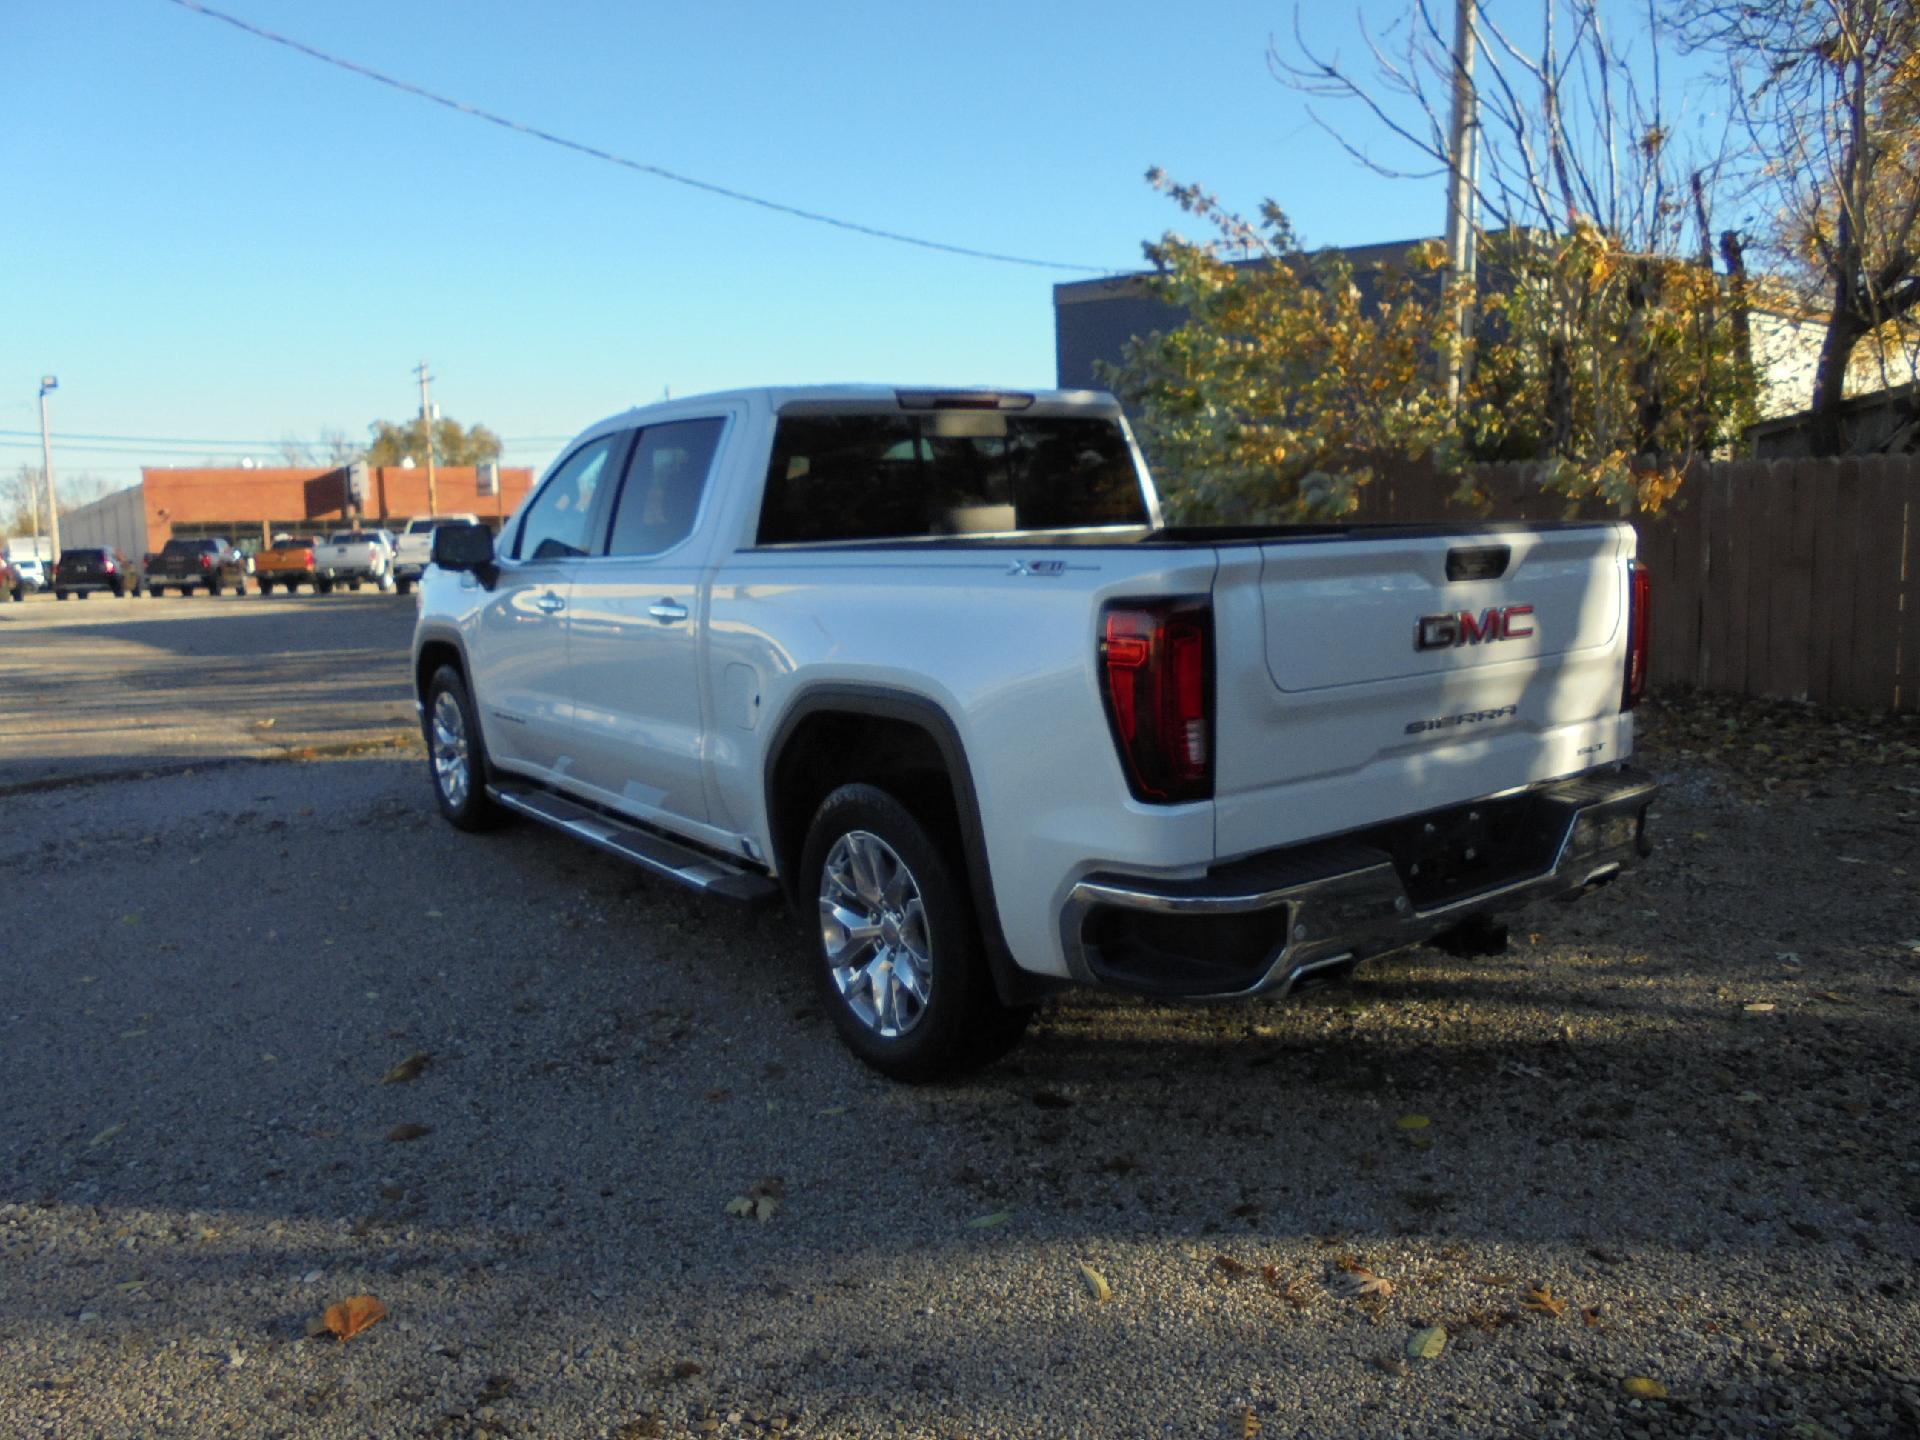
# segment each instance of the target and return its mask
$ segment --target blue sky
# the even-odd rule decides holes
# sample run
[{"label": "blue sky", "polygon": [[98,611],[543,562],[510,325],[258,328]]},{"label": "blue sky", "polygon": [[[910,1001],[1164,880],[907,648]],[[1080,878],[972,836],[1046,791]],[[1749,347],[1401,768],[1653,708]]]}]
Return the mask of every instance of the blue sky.
[{"label": "blue sky", "polygon": [[[407,416],[418,407],[412,367],[428,358],[444,413],[508,436],[510,462],[544,464],[562,437],[610,411],[660,396],[752,384],[860,380],[1041,386],[1053,383],[1051,284],[1085,275],[927,253],[769,213],[538,143],[324,65],[162,0],[0,6],[7,89],[0,147],[9,218],[0,228],[0,432],[36,431],[39,375],[55,373],[54,433],[277,441]],[[829,0],[807,5],[375,0],[208,0],[262,27],[558,134],[741,191],[930,239],[1109,270],[1138,269],[1141,243],[1179,219],[1141,178],[1156,163],[1248,209],[1272,195],[1314,246],[1437,234],[1443,217],[1440,182],[1389,182],[1359,168],[1308,122],[1303,101],[1268,74],[1268,36],[1291,27],[1290,5],[1216,0],[1188,9],[1127,1],[921,6]],[[131,484],[141,463],[193,463],[237,447],[130,445],[112,453],[58,441],[57,471]],[[1311,30],[1357,55],[1354,8],[1317,10]],[[37,440],[0,433],[0,474],[37,459]],[[1402,7],[1365,4],[1378,21]]]}]

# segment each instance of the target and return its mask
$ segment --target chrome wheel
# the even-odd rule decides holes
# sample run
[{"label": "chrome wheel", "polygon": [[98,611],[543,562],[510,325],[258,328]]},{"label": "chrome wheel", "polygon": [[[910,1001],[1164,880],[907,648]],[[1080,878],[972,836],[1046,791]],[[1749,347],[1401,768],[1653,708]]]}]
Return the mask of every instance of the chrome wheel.
[{"label": "chrome wheel", "polygon": [[867,1028],[885,1039],[908,1034],[924,1017],[931,993],[932,958],[920,885],[893,847],[869,831],[857,830],[842,834],[830,848],[822,868],[819,906],[822,940],[832,982],[853,1015]]},{"label": "chrome wheel", "polygon": [[469,749],[462,709],[453,694],[443,690],[435,699],[432,717],[432,763],[441,795],[450,808],[457,811],[466,801],[471,781]]}]

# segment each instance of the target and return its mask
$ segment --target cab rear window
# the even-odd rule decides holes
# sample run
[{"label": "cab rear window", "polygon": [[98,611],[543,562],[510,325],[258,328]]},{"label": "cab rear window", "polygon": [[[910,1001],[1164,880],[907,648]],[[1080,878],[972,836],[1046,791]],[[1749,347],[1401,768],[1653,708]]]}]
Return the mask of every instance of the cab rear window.
[{"label": "cab rear window", "polygon": [[778,421],[758,533],[760,545],[918,538],[1148,524],[1145,500],[1124,434],[1116,421],[1097,418],[954,411],[929,414],[887,413],[782,416]]}]

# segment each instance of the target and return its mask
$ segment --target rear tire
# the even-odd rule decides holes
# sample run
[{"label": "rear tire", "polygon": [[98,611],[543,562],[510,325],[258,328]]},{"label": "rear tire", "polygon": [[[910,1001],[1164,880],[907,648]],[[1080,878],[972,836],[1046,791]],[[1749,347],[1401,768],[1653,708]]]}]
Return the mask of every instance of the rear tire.
[{"label": "rear tire", "polygon": [[116,583],[112,588],[115,598],[125,598],[127,591],[124,580]]},{"label": "rear tire", "polygon": [[866,1064],[897,1080],[921,1082],[954,1076],[997,1059],[1018,1041],[1032,1015],[1032,1008],[1003,1006],[994,991],[961,862],[895,795],[870,784],[850,784],[831,792],[810,825],[800,869],[802,902],[814,908],[815,966],[822,997],[844,1042]]},{"label": "rear tire", "polygon": [[262,578],[258,583],[259,594],[263,597],[270,596],[273,592],[273,582]]},{"label": "rear tire", "polygon": [[56,588],[55,593],[57,601],[64,601],[68,599],[68,592],[63,589]]},{"label": "rear tire", "polygon": [[326,595],[331,593],[334,587],[333,582],[329,579],[323,579],[316,582],[315,588],[319,594]]},{"label": "rear tire", "polygon": [[411,578],[406,579],[400,579],[395,581],[395,588],[400,595],[406,595],[411,592],[414,582]]},{"label": "rear tire", "polygon": [[504,813],[487,794],[488,764],[474,708],[462,674],[451,664],[437,669],[428,687],[423,718],[423,729],[436,802],[443,817],[456,828],[470,833],[495,827],[504,819]]}]

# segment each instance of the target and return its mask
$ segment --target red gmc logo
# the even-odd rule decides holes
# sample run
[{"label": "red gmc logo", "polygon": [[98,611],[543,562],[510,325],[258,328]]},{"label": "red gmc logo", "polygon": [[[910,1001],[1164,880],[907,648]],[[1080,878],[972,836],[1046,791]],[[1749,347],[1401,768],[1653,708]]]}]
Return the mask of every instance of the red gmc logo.
[{"label": "red gmc logo", "polygon": [[1531,637],[1535,632],[1533,625],[1524,622],[1535,613],[1530,603],[1505,607],[1490,607],[1477,614],[1469,611],[1421,616],[1416,624],[1415,647],[1419,652]]}]

